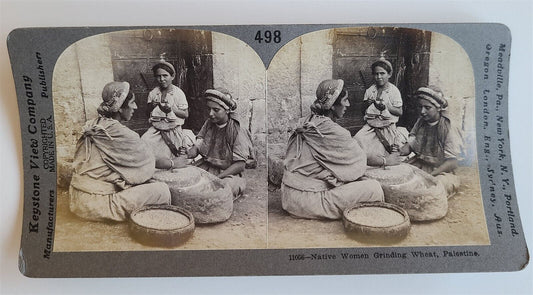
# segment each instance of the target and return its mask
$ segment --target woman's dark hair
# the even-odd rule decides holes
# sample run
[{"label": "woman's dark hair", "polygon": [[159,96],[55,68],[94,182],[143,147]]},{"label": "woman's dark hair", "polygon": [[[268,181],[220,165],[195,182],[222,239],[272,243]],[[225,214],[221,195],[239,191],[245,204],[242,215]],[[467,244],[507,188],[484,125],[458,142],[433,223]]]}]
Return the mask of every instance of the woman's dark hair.
[{"label": "woman's dark hair", "polygon": [[128,107],[129,103],[133,100],[135,100],[135,98],[134,93],[130,90],[126,98],[120,107],[120,109],[124,109],[124,108]]},{"label": "woman's dark hair", "polygon": [[377,60],[379,61],[375,61],[371,66],[371,69],[373,73],[375,69],[375,68],[379,66],[380,67],[386,70],[388,74],[391,74],[392,70],[392,68],[390,65],[390,64],[383,60]]},{"label": "woman's dark hair", "polygon": [[172,76],[174,76],[175,73],[173,69],[170,67],[162,63],[155,64],[152,68],[153,75],[155,76],[158,69],[160,69],[160,68],[166,71]]},{"label": "woman's dark hair", "polygon": [[343,88],[339,95],[336,99],[333,105],[340,105],[343,98],[347,97],[348,95],[346,90],[344,89]]}]

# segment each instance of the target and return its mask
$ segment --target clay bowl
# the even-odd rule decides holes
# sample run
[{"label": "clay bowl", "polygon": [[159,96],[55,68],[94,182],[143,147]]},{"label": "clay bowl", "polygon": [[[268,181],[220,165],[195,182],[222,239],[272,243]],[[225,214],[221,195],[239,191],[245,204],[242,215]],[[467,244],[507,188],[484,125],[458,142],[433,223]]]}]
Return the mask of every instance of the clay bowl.
[{"label": "clay bowl", "polygon": [[364,243],[392,244],[400,241],[406,237],[410,229],[410,221],[409,216],[403,208],[392,204],[381,202],[371,202],[367,203],[360,203],[344,210],[343,215],[343,225],[348,236]]},{"label": "clay bowl", "polygon": [[191,213],[179,207],[171,205],[148,205],[137,209],[132,212],[130,216],[130,234],[134,239],[143,244],[151,246],[168,247],[174,247],[184,243],[192,236],[195,228],[194,218]]}]

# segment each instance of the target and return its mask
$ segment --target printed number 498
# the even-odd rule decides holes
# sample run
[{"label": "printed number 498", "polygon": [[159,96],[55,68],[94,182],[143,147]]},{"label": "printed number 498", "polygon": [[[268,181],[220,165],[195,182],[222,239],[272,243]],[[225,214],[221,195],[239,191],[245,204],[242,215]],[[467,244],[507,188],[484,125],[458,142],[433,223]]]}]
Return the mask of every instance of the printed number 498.
[{"label": "printed number 498", "polygon": [[269,43],[273,42],[276,43],[280,43],[281,41],[281,32],[278,30],[273,31],[273,32],[269,30],[264,31],[258,30],[255,36],[255,40],[259,43],[262,43],[263,40],[265,43]]}]

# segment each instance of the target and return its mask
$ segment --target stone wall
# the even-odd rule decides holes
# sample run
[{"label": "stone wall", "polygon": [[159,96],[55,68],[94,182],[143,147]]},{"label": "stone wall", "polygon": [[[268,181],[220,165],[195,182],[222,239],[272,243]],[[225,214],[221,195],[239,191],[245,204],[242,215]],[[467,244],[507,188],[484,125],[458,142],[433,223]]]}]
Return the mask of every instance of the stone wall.
[{"label": "stone wall", "polygon": [[228,35],[212,32],[213,64],[213,82],[215,88],[219,87],[226,88],[233,96],[236,100],[238,105],[237,109],[237,113],[240,123],[251,131],[258,154],[258,163],[262,165],[266,163],[266,83],[266,75],[265,68],[262,61],[252,48],[240,40]]},{"label": "stone wall", "polygon": [[310,106],[315,99],[315,92],[319,83],[323,80],[332,78],[333,36],[333,30],[323,30],[303,35],[293,40],[284,46],[277,52],[269,66],[267,74],[267,82],[268,88],[267,92],[268,110],[268,132],[269,154],[280,156],[284,154],[290,132],[300,118],[310,113]]},{"label": "stone wall", "polygon": [[[238,101],[238,116],[242,124],[251,130],[258,152],[259,165],[266,162],[266,141],[268,141],[268,154],[282,159],[284,154],[288,137],[300,117],[310,114],[309,106],[314,101],[316,87],[323,80],[332,78],[333,44],[334,30],[323,30],[304,35],[291,41],[277,52],[266,73],[262,61],[248,45],[226,34],[212,33],[213,67],[214,87],[222,87],[228,89]],[[113,71],[109,43],[109,35],[104,34],[87,38],[72,45],[60,56],[54,70],[53,86],[54,111],[56,122],[56,135],[59,179],[68,177],[68,170],[81,129],[86,120],[96,117],[96,109],[101,100],[101,91],[104,85],[113,79]],[[432,33],[429,79],[430,84],[439,86],[450,100],[450,112],[455,121],[461,123],[467,147],[467,160],[475,160],[475,123],[474,118],[475,100],[473,71],[468,57],[460,45],[445,35]]]},{"label": "stone wall", "polygon": [[[334,30],[325,30],[307,34],[293,40],[283,47],[274,57],[268,69],[267,77],[268,130],[268,146],[269,178],[274,184],[279,184],[282,171],[278,171],[285,152],[287,140],[298,119],[310,113],[309,105],[314,101],[316,88],[321,81],[332,78]],[[475,145],[475,94],[473,70],[469,58],[460,45],[450,38],[442,34],[432,33],[429,72],[429,84],[438,86],[450,100],[449,112],[455,122],[460,122],[466,146],[466,158],[463,164],[467,165],[476,160]]]},{"label": "stone wall", "polygon": [[324,30],[306,34],[299,38],[301,46],[301,79],[302,115],[304,116],[310,114],[310,107],[316,98],[316,89],[320,82],[327,79],[332,79],[333,73],[333,39],[334,35],[333,30]]},{"label": "stone wall", "polygon": [[277,185],[281,182],[282,170],[282,161],[284,157],[288,137],[300,118],[310,113],[310,106],[316,98],[315,92],[318,85],[321,81],[332,78],[333,43],[333,30],[323,30],[303,35],[293,40],[284,46],[277,52],[269,66],[267,74],[268,128],[268,151],[269,181]]},{"label": "stone wall", "polygon": [[475,83],[472,65],[467,54],[459,44],[449,37],[445,35],[437,33],[432,33],[431,49],[429,73],[429,85],[433,85],[438,86],[449,100],[449,108],[448,112],[453,122],[456,122],[462,130],[465,143],[465,162],[470,163],[477,160],[476,151],[475,124]]},{"label": "stone wall", "polygon": [[113,73],[110,53],[108,47],[108,38],[104,35],[98,35],[81,40],[67,48],[59,58],[54,69],[53,80],[53,95],[56,137],[58,174],[58,183],[65,188],[70,182],[72,157],[75,151],[76,143],[81,134],[81,130],[86,121],[97,116],[96,110],[101,100],[101,92],[106,83],[113,81]]},{"label": "stone wall", "polygon": [[[84,39],[72,45],[64,51],[57,61],[53,77],[53,89],[54,111],[56,126],[56,137],[58,173],[58,183],[65,188],[70,183],[71,163],[77,141],[81,134],[81,129],[85,122],[97,116],[96,110],[101,101],[101,93],[104,86],[109,82],[114,80],[112,60],[109,48],[110,34],[103,34]],[[214,87],[223,87],[228,89],[238,101],[238,116],[242,124],[251,131],[258,153],[258,164],[266,164],[266,73],[263,63],[254,51],[240,40],[223,34],[212,33]]]},{"label": "stone wall", "polygon": [[72,45],[64,51],[57,61],[53,74],[53,91],[52,89],[54,111],[58,162],[72,157],[77,138],[76,136],[86,119],[84,103],[82,98],[80,73],[78,60],[77,45]]}]

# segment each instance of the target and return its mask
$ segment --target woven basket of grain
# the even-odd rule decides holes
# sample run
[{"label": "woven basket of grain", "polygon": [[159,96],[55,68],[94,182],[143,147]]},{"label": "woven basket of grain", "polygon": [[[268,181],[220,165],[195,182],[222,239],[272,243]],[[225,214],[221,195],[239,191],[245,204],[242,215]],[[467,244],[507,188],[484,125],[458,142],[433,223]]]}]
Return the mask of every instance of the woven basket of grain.
[{"label": "woven basket of grain", "polygon": [[129,227],[131,236],[136,240],[145,245],[165,247],[174,247],[184,243],[192,236],[195,228],[194,218],[192,214],[186,210],[172,205],[148,205],[134,210],[130,215],[130,220]]},{"label": "woven basket of grain", "polygon": [[200,168],[192,166],[185,167],[187,168],[175,169],[173,171],[163,170],[159,170],[154,174],[153,179],[167,183],[171,193],[172,200],[172,204],[183,208],[192,213],[197,224],[213,223],[217,223],[225,221],[231,217],[233,210],[233,195],[230,187],[226,186],[218,177]]},{"label": "woven basket of grain", "polygon": [[349,236],[362,242],[387,244],[397,242],[405,238],[409,232],[410,228],[410,221],[409,216],[405,210],[395,205],[382,202],[371,202],[367,203],[360,203],[344,210],[343,215],[343,224],[346,232]]},{"label": "woven basket of grain", "polygon": [[419,168],[409,164],[402,163],[396,166],[390,166],[385,169],[381,168],[369,168],[365,174],[366,177],[377,180],[381,185],[384,192],[386,202],[397,205],[405,209],[410,217],[411,221],[429,221],[439,219],[447,215],[448,205],[446,192],[444,186],[433,177]]}]

